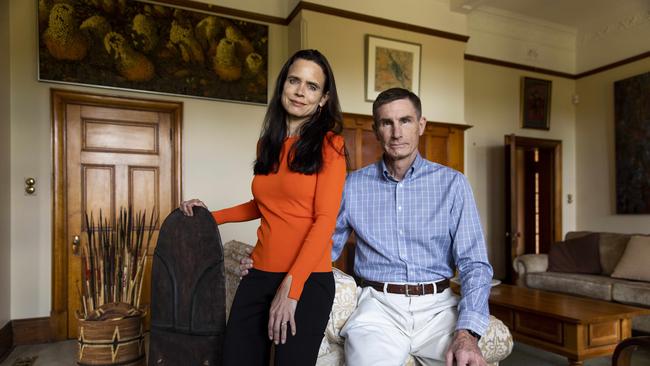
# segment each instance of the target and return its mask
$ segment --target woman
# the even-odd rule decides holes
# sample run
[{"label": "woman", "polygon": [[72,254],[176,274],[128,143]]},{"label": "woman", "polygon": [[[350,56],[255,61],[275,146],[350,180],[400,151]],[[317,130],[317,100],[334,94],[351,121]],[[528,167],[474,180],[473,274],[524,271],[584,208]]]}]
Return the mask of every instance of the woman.
[{"label": "woman", "polygon": [[[331,269],[331,238],[339,209],[346,171],[346,157],[342,135],[342,118],[333,73],[326,58],[317,50],[301,50],[294,54],[285,64],[279,74],[273,96],[268,107],[259,143],[252,185],[253,201],[237,206],[212,213],[218,224],[245,221],[261,218],[257,244],[252,254],[254,266],[241,282],[234,299],[227,326],[224,347],[224,365],[269,365],[270,341],[276,344],[275,365],[314,365],[334,298],[334,281]],[[192,215],[192,206],[206,206],[197,199],[183,202],[180,209],[187,215]]]}]

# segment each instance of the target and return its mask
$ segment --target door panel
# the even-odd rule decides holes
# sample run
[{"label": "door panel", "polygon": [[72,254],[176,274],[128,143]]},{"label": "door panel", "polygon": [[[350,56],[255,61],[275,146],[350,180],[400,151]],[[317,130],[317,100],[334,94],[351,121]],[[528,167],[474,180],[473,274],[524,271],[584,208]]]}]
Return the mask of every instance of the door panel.
[{"label": "door panel", "polygon": [[[99,215],[110,223],[119,213],[120,209],[132,207],[135,213],[146,210],[147,220],[154,211],[160,223],[180,201],[180,113],[182,105],[177,103],[136,100],[58,91],[53,91],[54,129],[54,158],[61,163],[55,168],[55,201],[54,280],[52,317],[57,339],[77,337],[77,324],[75,312],[81,308],[78,290],[81,274],[81,263],[78,247],[71,245],[75,236],[79,237],[83,246],[87,241],[87,229],[85,225],[85,213],[94,217],[94,225],[98,225]],[[141,306],[148,307],[150,296],[150,279],[151,259],[159,231],[155,228],[148,254],[147,269],[144,280]]]}]

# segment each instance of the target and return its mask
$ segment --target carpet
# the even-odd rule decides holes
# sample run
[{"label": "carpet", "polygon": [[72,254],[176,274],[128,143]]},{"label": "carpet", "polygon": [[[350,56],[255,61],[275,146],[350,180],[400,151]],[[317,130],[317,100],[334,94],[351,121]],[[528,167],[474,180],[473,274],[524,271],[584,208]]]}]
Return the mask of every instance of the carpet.
[{"label": "carpet", "polygon": [[34,365],[35,362],[38,357],[39,356],[34,356],[30,357],[22,357],[17,359],[12,365],[13,366],[30,366]]}]

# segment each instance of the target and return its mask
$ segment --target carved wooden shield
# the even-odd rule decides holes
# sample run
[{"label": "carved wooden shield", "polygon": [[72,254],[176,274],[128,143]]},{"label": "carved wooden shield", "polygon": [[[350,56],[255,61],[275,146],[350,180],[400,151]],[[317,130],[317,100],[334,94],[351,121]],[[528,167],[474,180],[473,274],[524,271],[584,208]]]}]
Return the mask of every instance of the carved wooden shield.
[{"label": "carved wooden shield", "polygon": [[217,226],[209,211],[200,207],[194,207],[194,217],[187,217],[177,208],[165,220],[161,228],[154,256],[152,273],[151,326],[149,366],[172,365],[221,365],[223,340],[226,322],[225,309],[225,288],[223,248]]}]

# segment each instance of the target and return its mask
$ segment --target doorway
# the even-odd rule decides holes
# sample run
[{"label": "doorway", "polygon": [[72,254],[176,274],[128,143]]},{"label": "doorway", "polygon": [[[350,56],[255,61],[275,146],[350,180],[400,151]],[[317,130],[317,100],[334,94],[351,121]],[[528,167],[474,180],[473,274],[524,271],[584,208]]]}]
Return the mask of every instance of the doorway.
[{"label": "doorway", "polygon": [[[84,212],[98,217],[100,210],[108,220],[118,214],[121,207],[133,207],[134,212],[145,209],[147,213],[157,211],[159,223],[178,205],[181,194],[181,135],[182,103],[128,98],[51,89],[53,136],[53,258],[51,326],[54,339],[60,340],[77,337],[76,311],[82,307],[77,288],[81,275],[80,247],[88,239],[82,219]],[[149,305],[150,291],[151,257],[155,248],[150,246],[143,287],[142,304]],[[152,238],[154,247],[157,239],[157,227]]]},{"label": "doorway", "polygon": [[547,253],[554,242],[561,240],[562,230],[562,209],[561,204],[562,194],[561,141],[523,137],[512,134],[505,136],[506,227],[505,237],[506,243],[506,283],[516,283],[516,275],[513,270],[511,264],[515,257],[525,254]]}]

